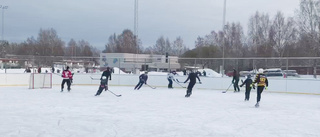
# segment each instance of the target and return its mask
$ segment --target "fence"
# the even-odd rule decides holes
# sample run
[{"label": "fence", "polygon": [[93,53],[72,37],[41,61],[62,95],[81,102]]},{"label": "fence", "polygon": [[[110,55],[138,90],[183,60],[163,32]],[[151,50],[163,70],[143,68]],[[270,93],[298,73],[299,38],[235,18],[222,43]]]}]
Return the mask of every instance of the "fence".
[{"label": "fence", "polygon": [[296,70],[300,74],[307,75],[311,75],[320,74],[320,57],[299,57],[277,58],[185,58],[169,57],[167,58],[164,56],[152,58],[153,57],[147,58],[123,57],[110,57],[106,58],[94,57],[86,57],[64,56],[27,56],[7,55],[5,59],[0,59],[0,64],[2,69],[15,68],[24,68],[31,67],[35,68],[40,67],[65,66],[67,65],[73,68],[86,68],[86,71],[97,68],[103,69],[106,67],[116,67],[126,72],[130,72],[135,73],[139,70],[158,71],[166,72],[170,70],[175,70],[180,71],[186,68],[197,68],[201,69],[206,68],[211,69],[217,72],[222,73],[223,68],[225,68],[225,73],[227,73],[233,69],[240,71],[248,71],[260,68],[279,68],[283,70]]}]

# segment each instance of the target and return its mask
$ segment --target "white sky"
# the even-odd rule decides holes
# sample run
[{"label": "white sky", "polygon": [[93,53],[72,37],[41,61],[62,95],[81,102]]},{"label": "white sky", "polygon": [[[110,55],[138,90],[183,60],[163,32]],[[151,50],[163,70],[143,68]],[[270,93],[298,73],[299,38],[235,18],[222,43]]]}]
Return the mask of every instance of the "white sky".
[{"label": "white sky", "polygon": [[[23,1],[17,0],[1,0],[0,5],[10,6],[4,13],[4,24],[1,23],[4,27],[4,39],[10,42],[22,42],[32,36],[37,37],[40,28],[45,29],[54,28],[57,32],[60,38],[67,43],[72,38],[77,41],[83,39],[99,49],[104,49],[104,45],[108,42],[108,37],[114,33],[119,34],[125,29],[129,29],[133,31],[134,21],[134,0],[56,0],[52,1],[34,0]],[[183,39],[185,44],[190,48],[194,48],[194,42],[198,36],[204,36],[214,30],[220,30],[222,27],[223,0],[139,0],[139,37],[142,41],[144,47],[152,46],[161,35],[173,42],[180,35]],[[257,11],[269,13],[272,18],[277,11],[281,11],[287,16],[293,16],[295,10],[299,5],[299,0],[227,0],[227,12],[226,21],[230,22],[234,21],[239,22],[246,28],[249,17]]]}]

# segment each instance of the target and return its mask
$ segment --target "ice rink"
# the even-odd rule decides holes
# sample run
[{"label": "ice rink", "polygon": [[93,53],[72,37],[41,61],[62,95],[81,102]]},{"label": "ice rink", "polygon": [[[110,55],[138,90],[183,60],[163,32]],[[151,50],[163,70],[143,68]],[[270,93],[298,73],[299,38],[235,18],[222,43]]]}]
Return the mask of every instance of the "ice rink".
[{"label": "ice rink", "polygon": [[170,89],[162,88],[152,89],[144,85],[140,90],[133,90],[133,87],[109,87],[110,90],[117,94],[121,94],[121,97],[117,97],[107,91],[103,92],[99,97],[94,96],[99,86],[72,86],[72,92],[60,92],[59,86],[54,86],[53,89],[39,89],[31,90],[26,87],[0,87],[0,136],[3,137],[320,137],[320,95],[270,93],[267,91],[263,92],[261,101],[260,108],[255,108],[256,98],[256,91],[251,91],[250,101],[244,102],[244,89],[239,93],[234,93],[230,91],[224,94],[216,90],[206,90],[194,89],[191,98],[185,98],[185,89],[181,88]]}]

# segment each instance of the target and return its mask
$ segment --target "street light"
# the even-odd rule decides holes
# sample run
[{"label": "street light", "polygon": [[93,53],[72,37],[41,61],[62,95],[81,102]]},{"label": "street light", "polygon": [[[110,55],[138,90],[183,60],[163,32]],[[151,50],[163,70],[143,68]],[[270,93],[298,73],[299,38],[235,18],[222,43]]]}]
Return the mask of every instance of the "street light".
[{"label": "street light", "polygon": [[4,10],[9,8],[7,7],[9,6],[6,6],[0,5],[0,7],[2,10],[2,42],[4,39],[4,34],[3,36],[4,32]]}]

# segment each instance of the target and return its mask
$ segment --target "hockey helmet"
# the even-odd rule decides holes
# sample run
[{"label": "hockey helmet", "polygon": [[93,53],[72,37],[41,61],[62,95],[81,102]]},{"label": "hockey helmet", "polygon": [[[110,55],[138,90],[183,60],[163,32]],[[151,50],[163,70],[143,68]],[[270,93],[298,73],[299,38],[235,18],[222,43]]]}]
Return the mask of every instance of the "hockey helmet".
[{"label": "hockey helmet", "polygon": [[260,73],[263,73],[264,70],[261,68],[257,71]]}]

